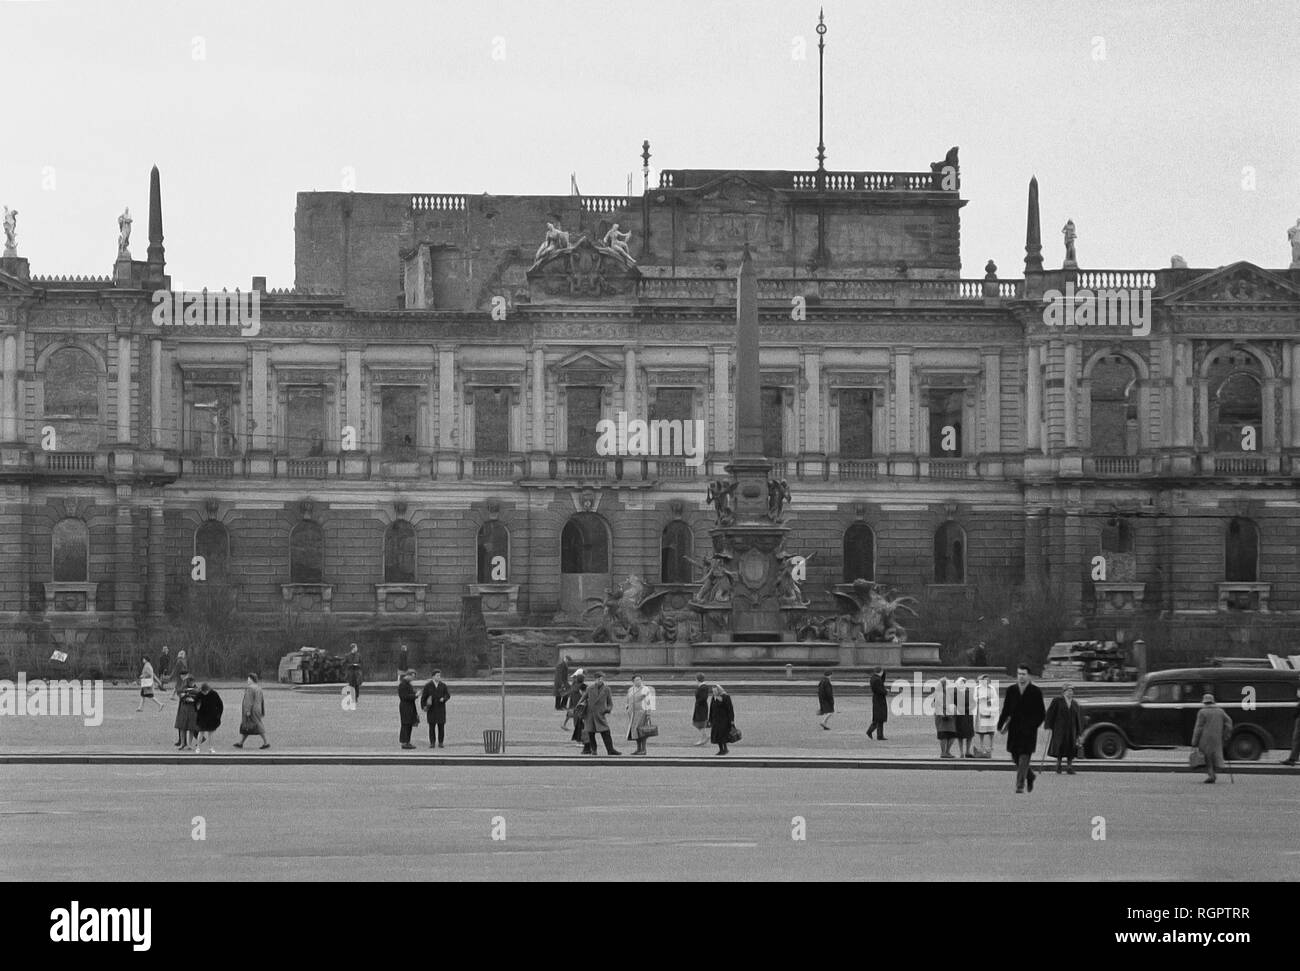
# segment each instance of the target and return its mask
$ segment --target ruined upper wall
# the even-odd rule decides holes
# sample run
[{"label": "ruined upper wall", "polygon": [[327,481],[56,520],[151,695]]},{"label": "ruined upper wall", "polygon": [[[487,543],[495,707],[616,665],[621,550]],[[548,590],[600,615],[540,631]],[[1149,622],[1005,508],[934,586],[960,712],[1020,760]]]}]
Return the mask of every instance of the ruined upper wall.
[{"label": "ruined upper wall", "polygon": [[573,242],[584,236],[599,244],[613,224],[632,235],[629,248],[643,277],[733,275],[745,244],[750,246],[760,276],[914,277],[949,280],[960,276],[960,200],[955,178],[931,173],[826,173],[819,183],[816,174],[772,171],[672,170],[661,173],[660,186],[635,197],[360,194],[335,192],[299,193],[296,216],[296,288],[342,292],[350,305],[370,309],[400,308],[465,309],[485,308],[496,294],[528,300],[526,277],[551,222],[568,232]]}]

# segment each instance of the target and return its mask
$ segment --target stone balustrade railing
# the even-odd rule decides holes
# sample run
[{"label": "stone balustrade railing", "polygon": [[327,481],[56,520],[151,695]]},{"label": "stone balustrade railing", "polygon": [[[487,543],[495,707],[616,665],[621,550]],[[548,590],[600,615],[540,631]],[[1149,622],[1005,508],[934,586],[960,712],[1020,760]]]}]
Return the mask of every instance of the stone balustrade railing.
[{"label": "stone balustrade railing", "polygon": [[[774,171],[756,172],[746,171],[743,176],[748,180],[773,189],[798,191],[855,192],[950,192],[959,189],[959,179],[947,180],[943,172],[826,172],[821,175],[814,171]],[[695,188],[728,174],[722,170],[676,170],[661,170],[659,189]]]},{"label": "stone balustrade railing", "polygon": [[463,211],[466,207],[467,196],[454,194],[416,194],[411,197],[411,210],[416,211]]},{"label": "stone balustrade railing", "polygon": [[[974,279],[945,280],[833,278],[808,279],[758,279],[759,301],[787,302],[796,296],[828,301],[884,301],[907,300],[958,301],[992,298],[1010,300],[1019,299],[1023,293],[1023,281]],[[645,277],[638,282],[637,295],[643,299],[709,300],[716,299],[734,300],[735,280],[729,277]]]}]

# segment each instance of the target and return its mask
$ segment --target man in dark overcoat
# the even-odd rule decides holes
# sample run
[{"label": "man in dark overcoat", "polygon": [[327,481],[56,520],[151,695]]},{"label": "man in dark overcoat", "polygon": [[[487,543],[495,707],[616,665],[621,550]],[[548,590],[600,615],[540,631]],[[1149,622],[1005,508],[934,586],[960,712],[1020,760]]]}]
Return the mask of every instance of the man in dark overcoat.
[{"label": "man in dark overcoat", "polygon": [[448,686],[441,680],[441,670],[435,670],[430,680],[424,685],[420,697],[420,706],[427,714],[430,747],[444,747],[444,740],[446,716],[446,703],[450,696]]},{"label": "man in dark overcoat", "polygon": [[1036,776],[1031,767],[1031,759],[1036,748],[1038,731],[1045,718],[1045,710],[1042,692],[1032,681],[1028,667],[1022,663],[1017,669],[1017,682],[1008,689],[1004,700],[998,722],[998,731],[1007,735],[1007,749],[1017,764],[1016,793],[1023,793],[1027,787],[1032,792]]},{"label": "man in dark overcoat", "polygon": [[403,749],[414,749],[415,747],[411,742],[412,729],[420,724],[416,704],[417,696],[413,685],[414,671],[409,670],[401,673],[397,691],[399,699],[399,713],[401,726],[399,738]]},{"label": "man in dark overcoat", "polygon": [[877,667],[870,679],[870,689],[872,696],[872,722],[866,733],[868,737],[874,737],[879,741],[887,740],[883,733],[884,725],[888,718],[888,697],[883,675],[884,671],[883,667]]},{"label": "man in dark overcoat", "polygon": [[620,755],[621,753],[613,748],[611,732],[607,717],[613,706],[611,690],[605,682],[603,672],[597,672],[594,677],[594,682],[589,686],[586,697],[587,707],[585,718],[585,727],[590,736],[591,749],[589,754],[597,755],[596,744],[597,735],[603,739],[607,755]]}]

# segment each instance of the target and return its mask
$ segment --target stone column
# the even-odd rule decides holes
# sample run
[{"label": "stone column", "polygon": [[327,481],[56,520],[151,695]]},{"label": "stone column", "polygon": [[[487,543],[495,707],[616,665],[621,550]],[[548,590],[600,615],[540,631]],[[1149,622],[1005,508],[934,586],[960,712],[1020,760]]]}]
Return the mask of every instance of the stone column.
[{"label": "stone column", "polygon": [[1,352],[3,372],[3,394],[0,398],[0,440],[13,443],[17,438],[18,414],[20,404],[17,393],[17,338],[13,335],[6,335],[3,339],[3,347]]},{"label": "stone column", "polygon": [[1291,430],[1290,443],[1291,447],[1300,447],[1300,341],[1291,345],[1290,350],[1291,363],[1290,372],[1291,379],[1290,390]]},{"label": "stone column", "polygon": [[148,539],[148,578],[149,590],[148,595],[149,611],[152,616],[161,616],[165,611],[165,575],[166,557],[164,513],[162,505],[154,505],[149,508]]},{"label": "stone column", "polygon": [[1064,448],[1069,449],[1078,449],[1078,440],[1077,398],[1078,392],[1078,366],[1079,348],[1076,340],[1067,340],[1064,345],[1064,370],[1063,381],[1064,409]]},{"label": "stone column", "polygon": [[268,398],[269,347],[262,345],[257,345],[252,348],[251,373],[251,409],[254,426],[252,437],[252,450],[262,452],[268,451],[271,447],[271,415]]},{"label": "stone column", "polygon": [[1002,452],[1001,423],[1000,347],[994,346],[981,348],[982,368],[984,379],[984,413],[983,420],[985,436],[985,453],[996,454]]},{"label": "stone column", "polygon": [[460,472],[460,459],[458,445],[454,439],[455,427],[455,397],[456,353],[454,348],[438,348],[438,409],[439,441],[437,455],[437,473],[439,478],[458,479]]},{"label": "stone column", "polygon": [[1041,372],[1042,346],[1038,344],[1031,344],[1028,349],[1025,422],[1026,428],[1026,451],[1035,455],[1042,453],[1042,426],[1041,422],[1042,400],[1042,377]]},{"label": "stone column", "polygon": [[805,349],[803,357],[804,377],[807,388],[804,400],[804,463],[803,476],[807,478],[821,478],[824,474],[826,458],[826,438],[824,434],[821,377],[821,348]]},{"label": "stone column", "polygon": [[902,474],[910,474],[914,460],[912,428],[913,418],[911,382],[911,347],[894,347],[893,352],[894,417],[893,423],[895,442],[893,452],[902,457],[908,468]]},{"label": "stone column", "polygon": [[131,367],[132,341],[130,335],[119,335],[117,355],[117,408],[116,439],[118,443],[128,444],[132,442],[130,417]]},{"label": "stone column", "polygon": [[1195,390],[1192,373],[1192,357],[1190,344],[1183,339],[1174,344],[1174,396],[1176,404],[1175,413],[1175,447],[1190,448],[1194,446],[1194,398]]},{"label": "stone column", "polygon": [[362,381],[362,351],[358,348],[349,348],[344,352],[346,389],[345,406],[345,423],[355,429],[358,446],[365,442],[373,442],[378,448],[378,437],[374,430],[364,427],[369,424],[363,420]]},{"label": "stone column", "polygon": [[531,392],[532,412],[531,416],[532,428],[532,452],[539,453],[546,453],[546,425],[547,419],[545,407],[546,394],[545,377],[544,350],[540,347],[534,347],[532,354],[532,387]]},{"label": "stone column", "polygon": [[1275,440],[1276,414],[1276,389],[1278,385],[1278,378],[1264,378],[1263,385],[1261,419],[1262,427],[1257,430],[1256,443],[1257,450],[1261,453],[1279,448],[1282,443]]},{"label": "stone column", "polygon": [[636,373],[636,351],[635,346],[624,346],[624,363],[625,369],[624,382],[623,405],[629,422],[636,418],[646,418],[637,412],[638,403]]},{"label": "stone column", "polygon": [[158,338],[151,338],[149,342],[150,366],[150,440],[154,449],[164,449],[172,446],[171,435],[164,428],[167,414],[162,401],[163,387],[162,364],[162,341]]},{"label": "stone column", "polygon": [[131,503],[131,487],[118,487],[117,493],[115,532],[114,567],[112,573],[114,581],[114,608],[119,614],[132,615],[133,602],[137,584],[135,577],[138,566],[133,555],[133,507]]}]

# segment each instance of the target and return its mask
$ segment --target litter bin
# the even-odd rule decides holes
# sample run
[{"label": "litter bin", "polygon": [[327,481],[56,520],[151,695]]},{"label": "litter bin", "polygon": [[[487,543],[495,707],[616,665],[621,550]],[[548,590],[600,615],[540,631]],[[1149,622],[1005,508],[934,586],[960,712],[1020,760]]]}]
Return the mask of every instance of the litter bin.
[{"label": "litter bin", "polygon": [[484,730],[483,735],[484,745],[486,754],[500,754],[504,744],[504,732],[501,730]]}]

